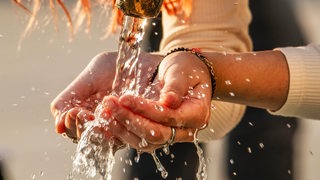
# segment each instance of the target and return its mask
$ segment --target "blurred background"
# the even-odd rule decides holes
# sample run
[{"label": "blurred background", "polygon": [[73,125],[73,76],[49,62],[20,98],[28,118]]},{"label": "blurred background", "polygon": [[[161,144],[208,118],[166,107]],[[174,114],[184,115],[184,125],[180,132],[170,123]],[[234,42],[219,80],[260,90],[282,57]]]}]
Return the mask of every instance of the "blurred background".
[{"label": "blurred background", "polygon": [[[7,180],[41,179],[50,180],[65,179],[71,170],[72,158],[76,146],[68,140],[55,133],[54,128],[54,121],[50,113],[49,106],[53,98],[69,83],[75,78],[88,63],[93,56],[102,51],[116,51],[118,35],[110,35],[107,39],[101,40],[108,22],[100,14],[94,13],[93,23],[89,35],[82,31],[69,43],[69,30],[65,25],[66,21],[61,11],[60,16],[63,20],[58,25],[59,32],[55,32],[53,22],[49,23],[51,18],[51,13],[48,8],[44,8],[41,12],[38,26],[22,41],[20,50],[18,50],[21,35],[26,25],[27,19],[26,13],[9,1],[1,0],[0,5],[0,93],[0,156],[1,168]],[[312,120],[299,121],[299,129],[295,136],[294,169],[291,170],[297,180],[314,180],[319,179],[320,173],[319,169],[320,161],[320,145],[318,140],[320,136],[320,122]],[[320,0],[308,0],[300,1],[293,1],[296,16],[307,43],[312,42],[320,43]],[[219,160],[219,152],[212,153],[212,160],[215,165],[210,166],[210,178],[219,180],[223,179],[223,174],[219,173]],[[121,174],[126,172],[119,166],[115,171],[114,179],[121,179]],[[223,140],[217,142],[213,142],[212,146],[223,144]],[[274,160],[275,165],[278,160]]]}]

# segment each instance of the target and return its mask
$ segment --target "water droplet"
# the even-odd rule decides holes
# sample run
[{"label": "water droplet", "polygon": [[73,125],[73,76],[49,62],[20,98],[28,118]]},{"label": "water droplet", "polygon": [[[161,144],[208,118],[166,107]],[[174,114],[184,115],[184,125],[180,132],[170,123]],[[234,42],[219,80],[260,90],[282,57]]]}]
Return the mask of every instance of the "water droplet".
[{"label": "water droplet", "polygon": [[261,142],[260,141],[259,146],[262,150],[264,148],[264,144]]},{"label": "water droplet", "polygon": [[234,164],[234,160],[232,159],[229,160],[230,164],[234,165],[232,164]]},{"label": "water droplet", "polygon": [[168,174],[168,173],[161,163],[158,157],[157,157],[155,152],[153,151],[151,154],[154,160],[158,171],[162,172],[161,173],[162,178],[165,178],[163,179],[167,178]]},{"label": "water droplet", "polygon": [[156,26],[156,22],[152,22],[152,26]]},{"label": "water droplet", "polygon": [[238,56],[234,59],[237,61],[241,61],[242,59],[242,57],[240,56]]},{"label": "water droplet", "polygon": [[200,99],[205,98],[206,95],[204,93],[198,92],[198,98]]},{"label": "water droplet", "polygon": [[251,154],[252,153],[252,149],[249,147],[247,149],[249,154],[250,153]]},{"label": "water droplet", "polygon": [[128,126],[130,124],[130,120],[126,119],[128,120],[125,120],[125,122]]},{"label": "water droplet", "polygon": [[239,141],[236,142],[238,143],[236,144],[241,145],[241,142]]},{"label": "water droplet", "polygon": [[290,169],[287,170],[289,171],[287,171],[290,176],[291,174],[292,173]]},{"label": "water droplet", "polygon": [[216,106],[213,104],[211,104],[211,110],[216,110]]},{"label": "water droplet", "polygon": [[148,145],[148,143],[143,137],[142,140],[139,144],[139,147],[142,148],[149,146]]},{"label": "water droplet", "polygon": [[154,130],[150,130],[150,133],[153,137],[155,135],[155,131]]},{"label": "water droplet", "polygon": [[31,174],[31,179],[35,179],[36,175],[34,173],[32,176]]},{"label": "water droplet", "polygon": [[194,94],[193,90],[188,90],[188,95],[190,96],[194,95]]},{"label": "water droplet", "polygon": [[170,151],[169,144],[165,144],[162,149],[165,154],[168,155],[170,154]]},{"label": "water droplet", "polygon": [[168,175],[168,172],[166,171],[161,171],[161,174],[162,178],[166,179]]},{"label": "water droplet", "polygon": [[226,80],[225,83],[227,85],[231,85],[231,81],[230,80]]},{"label": "water droplet", "polygon": [[162,112],[164,111],[164,108],[160,105],[156,105],[158,104],[154,105],[155,109]]},{"label": "water droplet", "polygon": [[250,126],[254,126],[252,122],[248,122],[248,123]]},{"label": "water droplet", "polygon": [[140,158],[140,154],[142,153],[137,152],[137,156],[134,157],[134,161],[137,163],[139,163]]},{"label": "water droplet", "polygon": [[138,177],[134,177],[134,180],[139,180],[139,178]]},{"label": "water droplet", "polygon": [[285,125],[289,128],[291,128],[291,125],[288,123]]},{"label": "water droplet", "polygon": [[172,152],[170,155],[171,159],[174,159],[175,157],[175,156]]},{"label": "water droplet", "polygon": [[214,133],[215,132],[213,128],[210,128],[210,132]]},{"label": "water droplet", "polygon": [[252,55],[256,56],[257,54],[256,53],[252,53]]},{"label": "water droplet", "polygon": [[235,172],[233,172],[233,175],[236,176],[238,174]]},{"label": "water droplet", "polygon": [[234,97],[236,95],[232,92],[229,92],[230,96]]},{"label": "water droplet", "polygon": [[187,166],[189,164],[185,161],[184,160],[184,165]]},{"label": "water droplet", "polygon": [[202,88],[204,89],[209,87],[209,85],[207,84],[202,84],[201,87]]},{"label": "water droplet", "polygon": [[154,36],[155,34],[157,37],[158,33],[159,32],[154,32]]},{"label": "water droplet", "polygon": [[248,78],[245,79],[246,82],[250,82],[251,80]]},{"label": "water droplet", "polygon": [[125,160],[125,164],[130,165],[128,166],[132,166],[132,161],[130,159],[126,159],[128,160]]},{"label": "water droplet", "polygon": [[193,136],[193,132],[191,131],[189,131],[188,134],[189,136]]}]

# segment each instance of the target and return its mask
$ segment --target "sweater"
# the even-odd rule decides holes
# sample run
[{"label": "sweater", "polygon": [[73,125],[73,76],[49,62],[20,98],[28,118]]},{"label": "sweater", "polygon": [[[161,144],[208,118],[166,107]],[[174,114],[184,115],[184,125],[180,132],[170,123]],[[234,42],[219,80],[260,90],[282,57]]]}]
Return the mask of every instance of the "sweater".
[{"label": "sweater", "polygon": [[320,44],[309,44],[308,46],[300,47],[292,47],[278,48],[275,50],[280,50],[286,57],[289,68],[290,77],[289,86],[289,90],[287,99],[285,103],[279,110],[275,112],[270,112],[273,114],[285,116],[292,116],[301,118],[316,119],[320,119],[320,54]]}]

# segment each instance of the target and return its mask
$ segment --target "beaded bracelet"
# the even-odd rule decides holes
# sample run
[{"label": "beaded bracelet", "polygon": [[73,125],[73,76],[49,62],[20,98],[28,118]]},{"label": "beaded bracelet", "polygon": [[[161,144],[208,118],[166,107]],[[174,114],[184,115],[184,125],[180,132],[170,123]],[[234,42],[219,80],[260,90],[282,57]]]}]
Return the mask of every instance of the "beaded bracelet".
[{"label": "beaded bracelet", "polygon": [[[200,49],[196,48],[190,48],[178,47],[180,48],[176,48],[167,53],[164,57],[166,57],[171,54],[177,52],[183,51],[185,52],[189,52],[197,56],[201,61],[205,63],[205,64],[208,68],[211,76],[212,90],[212,98],[213,96],[215,91],[216,85],[215,75],[212,63],[204,56],[201,53]],[[159,64],[155,69],[155,71],[152,76],[151,79],[151,83],[154,80],[158,72]]]}]

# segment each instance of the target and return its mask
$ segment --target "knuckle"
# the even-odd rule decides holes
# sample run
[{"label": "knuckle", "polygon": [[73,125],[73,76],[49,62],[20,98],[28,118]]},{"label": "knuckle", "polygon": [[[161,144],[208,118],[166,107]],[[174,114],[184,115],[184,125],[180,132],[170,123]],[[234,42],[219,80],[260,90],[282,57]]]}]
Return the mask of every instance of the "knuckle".
[{"label": "knuckle", "polygon": [[149,134],[145,137],[149,140],[148,141],[154,144],[163,144],[165,141],[164,135],[159,131],[157,130],[152,130],[151,129],[150,134]]},{"label": "knuckle", "polygon": [[178,125],[176,116],[172,115],[173,114],[168,114],[164,120],[164,125],[170,126],[174,125]]}]

